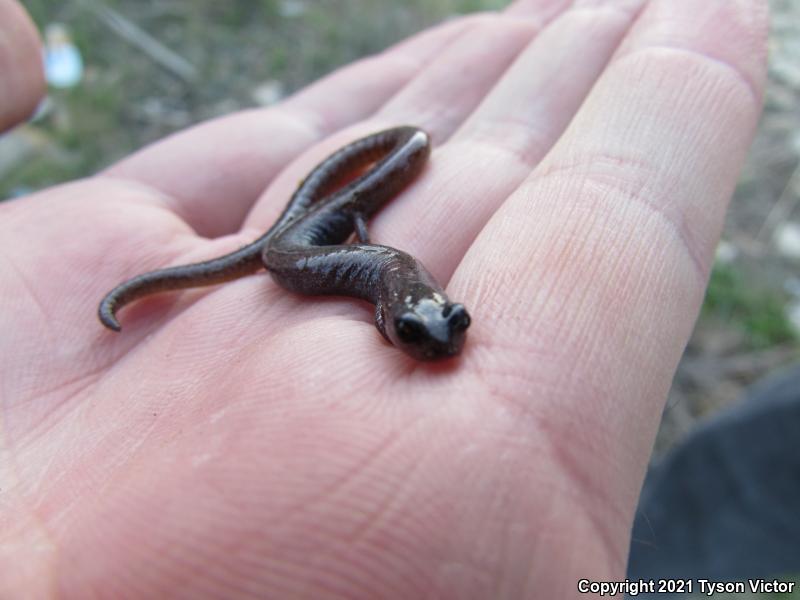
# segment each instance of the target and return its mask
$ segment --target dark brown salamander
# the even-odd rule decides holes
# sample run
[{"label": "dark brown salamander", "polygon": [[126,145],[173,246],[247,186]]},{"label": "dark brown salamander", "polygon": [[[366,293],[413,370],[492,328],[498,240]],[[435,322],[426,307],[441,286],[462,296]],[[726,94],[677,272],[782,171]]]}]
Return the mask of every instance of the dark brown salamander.
[{"label": "dark brown salamander", "polygon": [[[405,253],[390,247],[370,244],[365,223],[384,204],[401,191],[420,172],[430,153],[429,136],[415,127],[397,127],[362,138],[340,149],[316,167],[300,185],[277,222],[257,240],[235,252],[206,262],[167,268],[139,275],[111,290],[99,305],[99,318],[106,327],[119,332],[120,326],[115,315],[118,309],[135,299],[155,292],[216,284],[252,273],[265,266],[282,287],[304,294],[352,296],[373,302],[376,307],[375,323],[378,329],[388,340],[416,359],[431,360],[457,355],[462,349],[470,318],[463,305],[450,302],[443,289],[417,260]],[[360,243],[343,244],[355,232]],[[367,167],[371,167],[350,183],[341,184]]]}]

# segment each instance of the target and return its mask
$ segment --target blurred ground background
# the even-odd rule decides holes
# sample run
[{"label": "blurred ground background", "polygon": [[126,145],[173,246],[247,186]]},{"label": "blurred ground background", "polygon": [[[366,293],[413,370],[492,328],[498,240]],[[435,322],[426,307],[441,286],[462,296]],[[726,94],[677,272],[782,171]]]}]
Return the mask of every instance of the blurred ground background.
[{"label": "blurred ground background", "polygon": [[[34,190],[91,173],[146,144],[198,121],[244,108],[271,103],[342,64],[380,49],[428,25],[458,13],[501,7],[504,0],[407,0],[401,3],[382,0],[163,0],[25,0],[25,5],[42,31],[52,23],[64,23],[85,61],[82,80],[70,89],[54,89],[37,119],[0,139],[0,198],[22,196]],[[800,337],[800,216],[800,173],[800,1],[772,0],[773,24],[770,45],[770,77],[760,129],[734,197],[703,311],[675,379],[656,445],[655,457],[682,438],[695,422],[736,400],[749,383],[800,359],[797,342]]]}]

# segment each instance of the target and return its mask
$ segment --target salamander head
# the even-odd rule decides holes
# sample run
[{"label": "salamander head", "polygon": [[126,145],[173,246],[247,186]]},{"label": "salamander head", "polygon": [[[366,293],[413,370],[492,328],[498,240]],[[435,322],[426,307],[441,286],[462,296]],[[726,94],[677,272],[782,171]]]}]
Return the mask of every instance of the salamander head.
[{"label": "salamander head", "polygon": [[391,342],[417,360],[429,361],[447,358],[458,355],[464,344],[466,331],[470,324],[470,316],[463,305],[427,297],[420,299],[413,303],[404,303],[388,315],[385,323],[386,333]]}]

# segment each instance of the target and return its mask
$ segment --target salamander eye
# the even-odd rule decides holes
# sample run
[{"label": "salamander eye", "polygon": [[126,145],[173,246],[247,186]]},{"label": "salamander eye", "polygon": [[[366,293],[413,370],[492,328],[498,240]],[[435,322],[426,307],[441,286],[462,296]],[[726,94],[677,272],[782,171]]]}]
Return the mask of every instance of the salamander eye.
[{"label": "salamander eye", "polygon": [[420,319],[415,315],[411,313],[407,313],[400,316],[395,319],[395,329],[400,340],[406,343],[413,343],[424,338],[426,333],[424,325]]},{"label": "salamander eye", "polygon": [[471,322],[470,316],[462,304],[454,304],[448,316],[448,323],[451,330],[459,332],[464,331],[470,326]]}]

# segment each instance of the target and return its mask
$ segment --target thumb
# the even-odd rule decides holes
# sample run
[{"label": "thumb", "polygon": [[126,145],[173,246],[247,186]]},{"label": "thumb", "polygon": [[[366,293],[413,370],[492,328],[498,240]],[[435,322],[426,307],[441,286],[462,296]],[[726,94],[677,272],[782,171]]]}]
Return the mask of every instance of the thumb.
[{"label": "thumb", "polygon": [[0,3],[0,96],[3,100],[0,104],[0,131],[8,129],[30,115],[35,108],[44,91],[44,78],[39,37],[32,21],[20,4],[15,0]]}]

